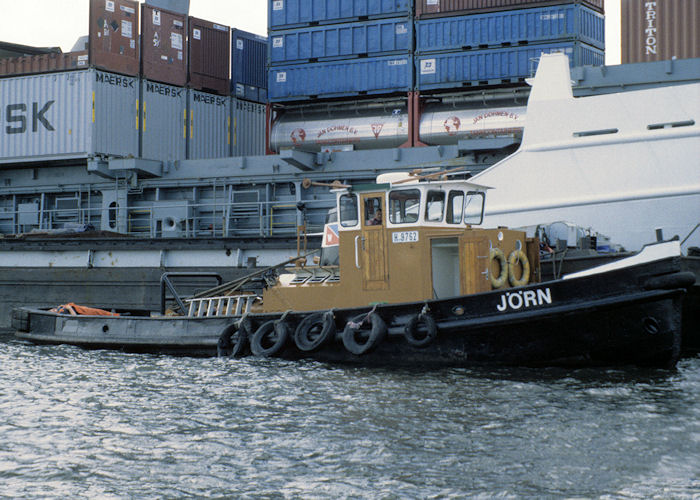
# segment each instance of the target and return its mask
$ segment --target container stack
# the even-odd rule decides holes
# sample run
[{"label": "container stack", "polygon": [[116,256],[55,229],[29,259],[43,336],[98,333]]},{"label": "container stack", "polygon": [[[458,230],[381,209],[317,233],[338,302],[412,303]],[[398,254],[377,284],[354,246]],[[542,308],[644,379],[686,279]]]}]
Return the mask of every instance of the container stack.
[{"label": "container stack", "polygon": [[90,20],[88,43],[69,53],[54,52],[0,59],[0,96],[13,112],[0,119],[0,163],[59,160],[101,157],[130,157],[169,162],[180,160],[256,155],[265,153],[266,39],[252,34],[131,0],[89,0]]},{"label": "container stack", "polygon": [[400,0],[373,2],[367,0],[337,1],[271,0],[269,4],[269,96],[271,102],[292,102],[330,98],[342,98],[416,90],[421,91],[519,83],[533,74],[541,53],[563,52],[568,53],[572,66],[604,64],[604,29],[603,0],[414,0]]},{"label": "container stack", "polygon": [[190,17],[188,22],[189,38],[189,90],[187,96],[187,105],[188,113],[185,127],[187,131],[187,159],[219,158],[229,156],[230,144],[231,99],[226,97],[230,90],[229,76],[230,72],[230,27],[198,18]]},{"label": "container stack", "polygon": [[253,102],[262,103],[267,103],[267,37],[261,36],[238,29],[232,29],[231,34],[231,96]]},{"label": "container stack", "polygon": [[603,0],[574,1],[510,0],[416,0],[416,89],[422,92],[478,86],[518,83],[533,74],[541,53],[563,52],[568,55],[572,66],[589,65],[600,65],[604,63],[604,29]]},{"label": "container stack", "polygon": [[187,89],[185,89],[188,80],[187,15],[160,9],[143,3],[141,13],[142,26],[141,31],[141,145],[140,156],[144,158],[174,161],[186,158],[187,137],[184,122],[187,111]]},{"label": "container stack", "polygon": [[261,36],[238,29],[231,29],[231,68],[230,91],[231,96],[230,133],[231,140],[230,147],[232,156],[262,155],[265,151],[266,104],[268,100],[267,91],[267,37]]},{"label": "container stack", "polygon": [[409,92],[413,87],[413,28],[411,0],[350,0],[343,2],[328,0],[310,2],[306,0],[271,0],[269,4],[269,70],[268,93],[271,102],[287,102],[334,98],[350,98],[358,96]]},{"label": "container stack", "polygon": [[[312,151],[332,151],[359,148],[391,147],[386,143],[406,147],[424,145],[420,131],[423,111],[429,108],[440,113],[446,97],[467,107],[463,94],[476,90],[492,92],[495,100],[503,87],[526,87],[525,79],[534,75],[541,53],[563,52],[568,55],[572,66],[604,64],[604,29],[603,0],[315,0],[269,0],[269,100],[274,105],[268,124],[269,152],[291,147]],[[440,127],[453,139],[458,136],[450,127],[457,115],[453,112]]]}]

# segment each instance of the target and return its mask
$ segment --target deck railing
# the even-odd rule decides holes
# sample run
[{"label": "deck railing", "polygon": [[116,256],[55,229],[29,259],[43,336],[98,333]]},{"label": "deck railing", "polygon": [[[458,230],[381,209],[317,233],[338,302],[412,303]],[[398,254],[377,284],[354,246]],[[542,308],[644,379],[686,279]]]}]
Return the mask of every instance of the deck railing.
[{"label": "deck railing", "polygon": [[109,231],[138,237],[153,238],[243,237],[296,236],[298,226],[305,225],[310,233],[322,233],[327,211],[335,204],[332,199],[304,200],[303,206],[296,202],[282,200],[278,201],[236,202],[223,201],[195,203],[183,200],[140,202],[131,206],[122,206],[115,202],[105,207],[95,207],[47,208],[45,203],[21,203],[16,210],[0,207],[0,234],[17,234],[35,232],[59,233],[82,232],[89,229]]}]

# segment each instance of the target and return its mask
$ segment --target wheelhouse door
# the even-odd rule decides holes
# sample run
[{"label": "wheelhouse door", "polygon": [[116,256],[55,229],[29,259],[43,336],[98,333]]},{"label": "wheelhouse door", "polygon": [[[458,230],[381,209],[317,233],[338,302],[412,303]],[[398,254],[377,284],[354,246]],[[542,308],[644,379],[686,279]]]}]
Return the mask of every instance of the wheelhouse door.
[{"label": "wheelhouse door", "polygon": [[[461,284],[463,294],[469,294],[488,291],[492,289],[489,279],[490,249],[488,237],[468,231],[465,235],[460,238]],[[483,221],[485,197],[483,192],[468,191],[465,195],[452,191],[449,196],[448,207],[448,223],[456,223],[463,222],[469,225],[480,225]]]},{"label": "wheelhouse door", "polygon": [[461,282],[462,294],[472,294],[491,290],[488,274],[489,272],[489,244],[487,238],[467,236],[460,238]]},{"label": "wheelhouse door", "polygon": [[385,218],[382,212],[384,205],[384,194],[379,192],[374,194],[364,194],[360,195],[362,217],[360,241],[356,243],[359,247],[361,265],[362,271],[362,282],[364,290],[382,290],[388,288],[387,260],[385,238]]}]

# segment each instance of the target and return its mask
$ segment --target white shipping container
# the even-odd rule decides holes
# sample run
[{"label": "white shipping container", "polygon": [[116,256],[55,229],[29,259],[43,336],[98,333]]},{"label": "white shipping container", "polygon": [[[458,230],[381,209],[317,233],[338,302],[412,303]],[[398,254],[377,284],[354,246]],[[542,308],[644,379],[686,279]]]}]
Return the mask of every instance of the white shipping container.
[{"label": "white shipping container", "polygon": [[99,156],[138,157],[139,126],[138,111],[139,79],[91,69],[84,70],[24,76],[0,79],[0,163],[19,163],[25,161],[83,158]]},{"label": "white shipping container", "polygon": [[158,83],[143,79],[141,83],[142,87],[141,100],[141,157],[150,160],[169,161],[184,160],[186,156],[187,106],[187,89],[180,87]]},{"label": "white shipping container", "polygon": [[230,112],[231,98],[189,89],[188,94],[188,126],[187,159],[221,158],[230,156],[231,132],[231,117]]},{"label": "white shipping container", "polygon": [[232,135],[231,144],[232,156],[236,157],[243,156],[259,156],[265,154],[265,128],[266,108],[264,104],[252,102],[235,98],[231,99],[231,131]]}]

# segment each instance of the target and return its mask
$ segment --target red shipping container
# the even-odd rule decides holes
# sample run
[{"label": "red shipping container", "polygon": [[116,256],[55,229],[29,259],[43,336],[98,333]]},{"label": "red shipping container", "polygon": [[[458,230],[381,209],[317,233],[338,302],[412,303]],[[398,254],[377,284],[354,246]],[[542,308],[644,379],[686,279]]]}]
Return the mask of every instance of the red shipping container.
[{"label": "red shipping container", "polygon": [[698,21],[700,17],[700,0],[622,0],[621,13],[622,22],[621,39],[621,60],[622,64],[666,60],[674,58],[683,59],[700,57],[700,30],[698,30]]},{"label": "red shipping container", "polygon": [[229,81],[230,49],[230,27],[195,18],[189,17],[189,84],[192,88],[222,95],[229,95],[230,89]]},{"label": "red shipping container", "polygon": [[0,59],[0,76],[5,76],[42,73],[87,68],[88,66],[88,51],[81,51],[79,52],[42,54],[38,55],[15,58]]},{"label": "red shipping container", "polygon": [[141,55],[142,75],[149,80],[180,86],[186,85],[187,81],[187,16],[143,4],[141,15],[142,28],[141,33]]},{"label": "red shipping container", "polygon": [[132,76],[137,76],[140,70],[139,57],[139,21],[138,0],[90,0],[89,52],[90,65],[105,70]]},{"label": "red shipping container", "polygon": [[431,17],[437,17],[493,11],[504,10],[519,9],[561,4],[581,3],[601,13],[604,11],[604,0],[488,0],[416,0],[416,17],[420,18]]}]

